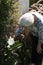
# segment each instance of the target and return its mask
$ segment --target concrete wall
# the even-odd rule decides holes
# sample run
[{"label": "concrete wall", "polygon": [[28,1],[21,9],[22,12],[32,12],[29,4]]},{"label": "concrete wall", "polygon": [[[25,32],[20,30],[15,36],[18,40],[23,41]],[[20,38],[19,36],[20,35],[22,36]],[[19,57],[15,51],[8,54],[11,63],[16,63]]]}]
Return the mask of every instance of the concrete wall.
[{"label": "concrete wall", "polygon": [[22,14],[26,13],[29,7],[29,0],[19,0],[20,5],[19,6],[21,14]]}]

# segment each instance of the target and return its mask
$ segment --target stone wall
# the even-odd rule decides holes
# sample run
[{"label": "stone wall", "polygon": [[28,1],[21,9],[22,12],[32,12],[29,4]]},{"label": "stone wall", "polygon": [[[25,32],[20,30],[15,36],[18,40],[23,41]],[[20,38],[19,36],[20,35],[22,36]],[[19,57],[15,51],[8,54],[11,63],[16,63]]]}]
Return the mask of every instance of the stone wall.
[{"label": "stone wall", "polygon": [[29,7],[29,0],[19,0],[20,6],[19,4],[21,14],[22,14],[26,13]]}]

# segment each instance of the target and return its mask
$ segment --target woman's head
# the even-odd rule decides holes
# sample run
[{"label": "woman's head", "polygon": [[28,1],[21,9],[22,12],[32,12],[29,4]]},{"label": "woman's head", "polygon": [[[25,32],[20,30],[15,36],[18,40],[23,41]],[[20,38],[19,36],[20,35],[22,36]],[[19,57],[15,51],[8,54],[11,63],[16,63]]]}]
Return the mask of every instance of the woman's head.
[{"label": "woman's head", "polygon": [[34,16],[29,12],[24,14],[20,17],[18,24],[21,26],[27,27],[31,26],[34,22]]}]

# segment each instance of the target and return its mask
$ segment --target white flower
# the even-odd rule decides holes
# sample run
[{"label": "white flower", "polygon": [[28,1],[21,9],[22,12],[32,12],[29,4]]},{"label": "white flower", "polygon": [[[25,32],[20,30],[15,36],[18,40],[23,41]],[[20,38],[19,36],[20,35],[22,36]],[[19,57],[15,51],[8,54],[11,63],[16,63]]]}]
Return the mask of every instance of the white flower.
[{"label": "white flower", "polygon": [[10,45],[8,45],[7,48],[10,48]]},{"label": "white flower", "polygon": [[12,39],[11,35],[7,42],[9,45],[13,45],[15,42],[13,37]]}]

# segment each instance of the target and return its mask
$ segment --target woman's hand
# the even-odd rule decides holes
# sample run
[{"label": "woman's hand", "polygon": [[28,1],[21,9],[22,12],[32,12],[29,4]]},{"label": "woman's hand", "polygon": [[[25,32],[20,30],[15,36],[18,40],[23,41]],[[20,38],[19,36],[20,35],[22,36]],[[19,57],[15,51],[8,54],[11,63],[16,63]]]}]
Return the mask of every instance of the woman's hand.
[{"label": "woman's hand", "polygon": [[41,48],[41,44],[39,43],[38,42],[37,48],[38,49],[36,49],[38,54],[40,54],[42,50]]}]

